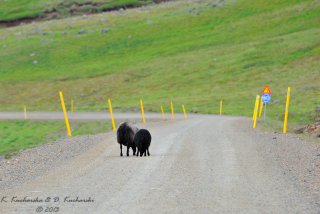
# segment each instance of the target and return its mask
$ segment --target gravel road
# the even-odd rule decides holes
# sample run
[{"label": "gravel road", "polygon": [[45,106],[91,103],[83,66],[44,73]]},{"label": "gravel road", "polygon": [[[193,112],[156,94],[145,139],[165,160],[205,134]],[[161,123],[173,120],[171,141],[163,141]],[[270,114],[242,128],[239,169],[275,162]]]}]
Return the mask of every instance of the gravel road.
[{"label": "gravel road", "polygon": [[[139,127],[149,129],[153,138],[150,149],[151,157],[119,157],[120,150],[113,132],[100,135],[66,139],[30,150],[14,158],[10,164],[5,159],[0,162],[0,201],[4,196],[6,201],[0,203],[0,213],[42,213],[48,208],[59,209],[59,213],[217,213],[320,213],[320,144],[316,142],[309,142],[299,139],[295,136],[264,132],[251,129],[251,122],[249,118],[209,116],[202,115],[183,120],[156,122],[150,122]],[[37,199],[41,202],[10,202],[15,195],[19,199]],[[44,201],[50,196],[50,202]],[[85,199],[89,202],[78,202]]]}]

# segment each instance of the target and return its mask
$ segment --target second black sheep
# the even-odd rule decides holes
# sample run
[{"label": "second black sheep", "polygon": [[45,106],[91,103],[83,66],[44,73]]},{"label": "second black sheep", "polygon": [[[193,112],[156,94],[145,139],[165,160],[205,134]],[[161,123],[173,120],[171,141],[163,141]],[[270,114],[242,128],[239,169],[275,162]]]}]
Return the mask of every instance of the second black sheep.
[{"label": "second black sheep", "polygon": [[151,135],[149,131],[145,129],[140,129],[135,135],[133,140],[135,145],[137,148],[137,155],[138,157],[140,153],[140,157],[144,154],[145,157],[147,153],[149,157],[150,156],[149,149],[149,147],[151,143]]}]

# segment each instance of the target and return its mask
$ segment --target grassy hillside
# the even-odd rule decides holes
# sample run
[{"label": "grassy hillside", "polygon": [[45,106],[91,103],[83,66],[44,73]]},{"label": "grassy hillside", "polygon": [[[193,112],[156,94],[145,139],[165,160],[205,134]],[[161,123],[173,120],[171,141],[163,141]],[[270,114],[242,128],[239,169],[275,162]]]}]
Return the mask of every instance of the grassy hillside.
[{"label": "grassy hillside", "polygon": [[179,106],[184,103],[189,111],[205,113],[218,113],[219,97],[224,99],[224,114],[251,116],[255,97],[267,83],[273,92],[272,101],[268,108],[268,118],[282,121],[287,87],[292,86],[292,97],[289,121],[302,124],[314,121],[316,106],[320,104],[320,3],[316,0],[260,0],[252,1],[244,0],[220,2],[208,1],[181,1],[127,11],[50,21],[0,30],[0,111],[21,111],[24,103],[31,110],[60,110],[58,91],[63,90],[67,101],[75,99],[76,110],[106,110],[106,97],[112,97],[115,110],[138,110],[139,99],[143,98],[147,111],[159,111],[159,106],[163,103],[168,112],[170,98],[177,104],[176,110],[181,111]]},{"label": "grassy hillside", "polygon": [[48,11],[54,12],[60,16],[65,16],[71,13],[78,12],[88,13],[93,12],[99,12],[107,10],[114,8],[140,6],[152,2],[152,0],[88,0],[52,0],[48,1],[40,0],[0,0],[0,21],[8,21],[12,20],[29,18],[33,18],[45,15],[45,12]]}]

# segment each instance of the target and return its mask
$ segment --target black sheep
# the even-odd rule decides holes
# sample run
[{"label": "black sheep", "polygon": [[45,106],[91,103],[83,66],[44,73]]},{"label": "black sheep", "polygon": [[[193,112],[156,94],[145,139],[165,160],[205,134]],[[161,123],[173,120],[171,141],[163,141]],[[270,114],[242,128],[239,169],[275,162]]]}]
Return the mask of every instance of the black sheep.
[{"label": "black sheep", "polygon": [[122,145],[126,146],[127,148],[127,156],[129,156],[129,151],[130,147],[131,147],[133,151],[133,155],[135,155],[136,151],[136,147],[134,143],[134,137],[138,130],[138,128],[132,125],[127,122],[121,123],[117,130],[117,141],[120,145],[120,147],[121,153],[120,151],[120,156],[123,156],[122,149]]},{"label": "black sheep", "polygon": [[146,152],[150,157],[149,148],[149,147],[151,143],[151,135],[149,131],[145,129],[141,129],[135,134],[134,141],[135,145],[137,148],[137,155],[138,157],[140,152],[140,158],[144,153],[144,156],[146,156]]}]

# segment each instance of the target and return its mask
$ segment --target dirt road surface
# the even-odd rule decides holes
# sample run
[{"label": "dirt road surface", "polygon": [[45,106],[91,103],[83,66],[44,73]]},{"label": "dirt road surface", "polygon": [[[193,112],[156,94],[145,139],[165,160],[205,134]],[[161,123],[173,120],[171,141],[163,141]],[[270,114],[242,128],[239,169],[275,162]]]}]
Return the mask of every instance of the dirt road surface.
[{"label": "dirt road surface", "polygon": [[[53,167],[54,163],[48,164],[49,172],[37,177],[31,178],[26,182],[13,188],[1,190],[0,198],[5,197],[6,202],[0,202],[0,213],[43,213],[47,208],[59,209],[58,213],[167,213],[320,213],[320,186],[319,181],[320,151],[318,145],[301,141],[294,137],[252,130],[250,119],[237,117],[201,116],[194,116],[186,120],[182,120],[148,123],[139,127],[149,129],[152,135],[152,141],[150,149],[151,156],[147,157],[119,156],[120,150],[113,132],[106,133],[102,140],[86,151],[64,162],[57,167]],[[43,202],[10,202],[15,195],[21,200],[26,196],[30,199],[43,199]],[[78,201],[85,199],[91,202],[69,202],[78,197]],[[50,197],[50,202],[44,201]],[[296,149],[297,144],[302,147]],[[300,154],[304,152],[309,154]]]}]

